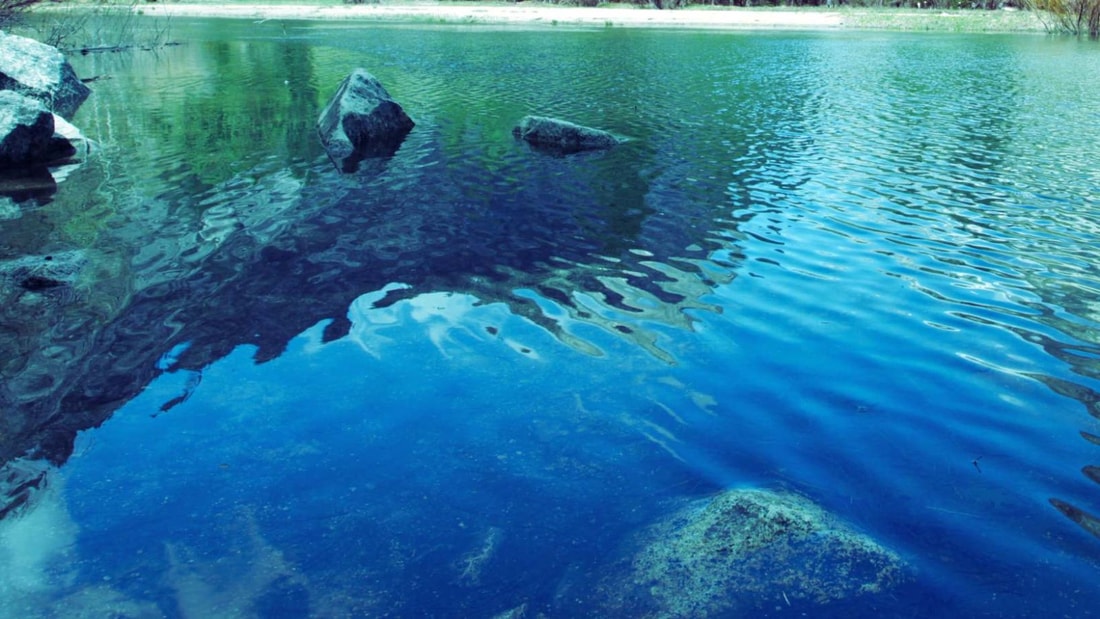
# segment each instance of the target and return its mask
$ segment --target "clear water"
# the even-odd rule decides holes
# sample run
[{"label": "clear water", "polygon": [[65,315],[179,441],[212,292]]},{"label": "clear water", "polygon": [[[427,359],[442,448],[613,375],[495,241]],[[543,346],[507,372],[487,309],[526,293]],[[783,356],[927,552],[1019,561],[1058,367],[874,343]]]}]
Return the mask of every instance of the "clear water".
[{"label": "clear water", "polygon": [[[1083,473],[1100,458],[1100,331],[1100,99],[1100,48],[1093,43],[1029,36],[581,31],[195,20],[172,25],[180,46],[147,53],[74,57],[80,75],[104,75],[75,120],[101,148],[52,192],[2,206],[0,257],[6,266],[50,256],[76,274],[63,286],[35,292],[7,287],[4,319],[3,456],[44,455],[59,463],[24,508],[0,522],[0,617],[494,617],[671,616],[631,597],[630,561],[655,521],[729,489],[759,488],[801,495],[902,558],[905,572],[889,589],[815,600],[790,587],[729,589],[710,601],[715,616],[1086,617],[1100,613],[1100,540],[1056,509],[1050,499],[1100,514],[1100,488]],[[312,132],[316,115],[342,77],[359,65],[375,73],[418,124],[395,157],[340,177]],[[631,138],[613,151],[556,158],[512,141],[511,126],[526,113],[552,114]]]}]

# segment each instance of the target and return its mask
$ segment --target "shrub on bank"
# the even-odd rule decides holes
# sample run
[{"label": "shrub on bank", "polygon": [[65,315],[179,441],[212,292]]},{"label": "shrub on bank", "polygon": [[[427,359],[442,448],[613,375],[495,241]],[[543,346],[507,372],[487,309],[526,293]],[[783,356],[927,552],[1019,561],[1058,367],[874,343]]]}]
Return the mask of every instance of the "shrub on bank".
[{"label": "shrub on bank", "polygon": [[1030,8],[1037,10],[1040,14],[1046,16],[1045,22],[1048,30],[1076,35],[1086,34],[1094,38],[1100,37],[1100,0],[1029,0]]}]

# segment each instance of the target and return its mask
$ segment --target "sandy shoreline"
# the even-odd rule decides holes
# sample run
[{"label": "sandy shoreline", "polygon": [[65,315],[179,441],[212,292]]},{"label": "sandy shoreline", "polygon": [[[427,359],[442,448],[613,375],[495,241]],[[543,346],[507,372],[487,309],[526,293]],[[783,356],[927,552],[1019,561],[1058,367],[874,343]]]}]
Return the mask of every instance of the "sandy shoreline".
[{"label": "sandy shoreline", "polygon": [[144,3],[134,10],[152,16],[208,17],[251,19],[350,20],[379,23],[440,24],[539,28],[563,26],[586,27],[669,28],[719,30],[827,30],[845,29],[973,33],[1046,32],[1043,23],[1034,12],[1009,10],[957,10],[949,11],[881,8],[735,8],[694,6],[686,9],[667,11],[623,5],[590,8],[529,3],[461,2],[430,0],[408,0],[375,4],[309,3],[242,3],[220,4],[186,0],[182,2]]},{"label": "sandy shoreline", "polygon": [[[270,3],[254,2],[219,3],[211,0],[167,1],[138,3],[133,9],[134,13],[156,17],[249,19],[254,20],[351,20],[369,23],[515,27],[522,28],[576,27],[587,28],[657,28],[723,30],[876,30],[975,33],[1046,32],[1045,26],[1038,15],[1031,11],[1003,10],[954,10],[950,11],[882,8],[742,8],[694,6],[678,10],[660,10],[623,4],[590,8],[536,3],[456,2],[449,0],[387,0],[374,4],[345,4],[337,0],[274,0]],[[36,5],[30,10],[44,13],[66,11],[81,7],[94,9],[99,5],[77,1],[63,4],[45,3]]]},{"label": "sandy shoreline", "polygon": [[657,27],[713,29],[830,29],[844,27],[844,17],[839,11],[817,11],[749,9],[699,9],[668,11],[634,8],[630,6],[603,8],[534,5],[458,4],[444,3],[300,5],[288,4],[241,4],[163,3],[142,5],[141,10],[146,16],[215,17],[261,19],[353,20],[398,23],[403,22],[484,25],[509,25],[550,26],[567,25],[609,27]]}]

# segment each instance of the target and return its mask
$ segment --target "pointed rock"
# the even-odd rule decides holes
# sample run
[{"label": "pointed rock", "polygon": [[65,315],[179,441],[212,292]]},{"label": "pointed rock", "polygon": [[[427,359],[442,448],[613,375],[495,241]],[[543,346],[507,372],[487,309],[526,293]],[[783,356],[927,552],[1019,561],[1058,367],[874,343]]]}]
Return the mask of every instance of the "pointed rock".
[{"label": "pointed rock", "polygon": [[0,91],[0,169],[11,169],[36,164],[46,164],[65,159],[72,156],[76,151],[73,145],[64,137],[55,133],[55,116],[37,100],[9,91]]},{"label": "pointed rock", "polygon": [[361,160],[368,157],[388,156],[394,154],[415,124],[375,77],[363,69],[356,69],[341,83],[336,93],[321,113],[318,122],[318,130],[322,143],[335,165],[343,172],[354,172]]}]

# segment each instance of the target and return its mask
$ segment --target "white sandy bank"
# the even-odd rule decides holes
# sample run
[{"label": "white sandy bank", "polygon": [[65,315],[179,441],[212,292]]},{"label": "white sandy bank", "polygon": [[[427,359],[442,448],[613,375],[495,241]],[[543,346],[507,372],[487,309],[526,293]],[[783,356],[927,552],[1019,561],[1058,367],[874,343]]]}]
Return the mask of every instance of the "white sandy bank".
[{"label": "white sandy bank", "polygon": [[838,12],[747,9],[698,9],[671,11],[627,7],[591,8],[557,6],[485,5],[426,3],[383,5],[379,4],[336,4],[328,6],[282,4],[277,5],[247,4],[216,5],[212,4],[158,3],[141,5],[141,10],[145,15],[269,19],[354,20],[385,22],[427,22],[488,25],[498,24],[561,25],[727,29],[828,29],[842,27],[844,17]]}]

